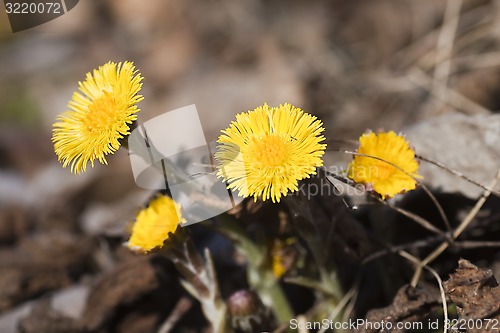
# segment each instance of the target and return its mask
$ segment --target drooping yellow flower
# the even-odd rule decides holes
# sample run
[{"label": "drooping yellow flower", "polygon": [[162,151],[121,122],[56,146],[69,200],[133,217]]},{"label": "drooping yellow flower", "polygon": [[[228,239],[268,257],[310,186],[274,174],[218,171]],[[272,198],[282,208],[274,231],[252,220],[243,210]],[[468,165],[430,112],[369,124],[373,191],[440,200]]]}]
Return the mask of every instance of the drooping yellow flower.
[{"label": "drooping yellow flower", "polygon": [[151,201],[148,207],[141,210],[138,214],[132,228],[132,233],[130,238],[126,245],[131,250],[144,253],[163,246],[165,240],[169,239],[169,233],[174,233],[180,224],[185,222],[181,214],[181,206],[169,197],[164,195],[160,195]]},{"label": "drooping yellow flower", "polygon": [[283,240],[275,239],[270,249],[271,262],[271,266],[272,272],[275,277],[279,279],[288,272],[291,267],[297,259],[297,252],[294,248],[294,244],[298,241],[295,237],[290,237]]},{"label": "drooping yellow flower", "polygon": [[286,104],[271,108],[265,104],[250,111],[239,114],[227,129],[223,130],[217,141],[219,143],[215,157],[218,163],[218,171],[217,176],[228,182],[228,188],[238,191],[239,195],[245,197],[253,196],[255,200],[260,197],[264,200],[270,199],[274,202],[279,202],[282,195],[298,190],[298,181],[317,173],[315,168],[323,165],[322,158],[326,145],[319,143],[324,140],[322,122],[315,117],[290,104]]},{"label": "drooping yellow flower", "polygon": [[287,271],[280,256],[277,255],[272,257],[272,272],[274,276],[278,279],[280,279]]},{"label": "drooping yellow flower", "polygon": [[103,164],[107,164],[105,155],[114,153],[120,146],[120,140],[130,133],[130,125],[138,118],[136,114],[139,110],[136,104],[144,98],[138,94],[142,86],[141,81],[142,77],[135,68],[132,62],[116,63],[108,62],[91,73],[87,73],[85,81],[79,83],[79,92],[74,93],[68,105],[69,110],[58,116],[57,121],[54,125],[52,140],[54,144],[54,150],[64,167],[71,165],[71,172],[78,173],[85,171],[89,160],[93,168],[96,159]]},{"label": "drooping yellow flower", "polygon": [[375,134],[373,132],[362,135],[359,140],[360,144],[357,153],[368,156],[355,155],[348,168],[348,177],[356,182],[369,185],[374,191],[381,195],[383,199],[392,197],[397,194],[415,189],[417,181],[413,178],[422,178],[417,172],[419,165],[415,157],[414,150],[411,149],[406,139],[403,136],[392,131]]}]

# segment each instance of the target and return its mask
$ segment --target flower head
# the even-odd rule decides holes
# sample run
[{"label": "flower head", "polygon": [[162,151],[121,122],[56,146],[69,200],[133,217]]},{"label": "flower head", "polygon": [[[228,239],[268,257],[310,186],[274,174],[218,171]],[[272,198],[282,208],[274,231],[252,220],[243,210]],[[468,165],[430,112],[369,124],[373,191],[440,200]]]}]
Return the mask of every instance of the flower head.
[{"label": "flower head", "polygon": [[316,167],[324,165],[321,158],[327,145],[319,143],[325,139],[321,134],[324,130],[322,126],[322,122],[315,117],[289,104],[285,104],[272,108],[265,104],[250,111],[239,114],[227,129],[223,130],[218,139],[219,144],[215,156],[218,162],[218,176],[228,182],[228,188],[238,191],[240,196],[246,197],[253,196],[255,200],[260,196],[264,200],[270,199],[274,202],[279,202],[282,195],[286,195],[288,191],[298,191],[298,181],[316,173]]},{"label": "flower head", "polygon": [[392,131],[376,134],[372,132],[362,135],[359,140],[360,144],[357,153],[362,155],[355,155],[348,168],[348,177],[356,182],[367,184],[384,199],[389,198],[399,193],[415,189],[417,183],[415,179],[420,177],[417,172],[419,164],[415,158],[415,154],[404,137]]},{"label": "flower head", "polygon": [[108,62],[91,73],[87,73],[85,81],[79,83],[79,92],[74,93],[71,100],[68,104],[69,110],[58,116],[57,121],[54,125],[52,140],[54,144],[54,150],[64,167],[71,165],[71,172],[78,173],[85,171],[89,160],[93,168],[95,159],[104,164],[108,164],[104,156],[115,152],[120,146],[119,140],[130,133],[129,125],[136,120],[139,109],[135,105],[143,99],[138,93],[142,86],[141,82],[142,78],[131,62],[118,63]]},{"label": "flower head", "polygon": [[148,207],[141,210],[136,217],[136,221],[132,228],[132,233],[130,238],[126,245],[132,250],[140,252],[148,252],[156,248],[161,248],[166,240],[169,238],[169,233],[174,233],[180,223],[185,222],[181,214],[181,206],[169,197],[164,195],[160,195],[151,201]]},{"label": "flower head", "polygon": [[279,279],[288,272],[296,260],[296,250],[294,249],[294,245],[297,241],[297,238],[291,237],[284,240],[279,239],[275,239],[270,249],[271,264],[272,272],[275,277]]}]

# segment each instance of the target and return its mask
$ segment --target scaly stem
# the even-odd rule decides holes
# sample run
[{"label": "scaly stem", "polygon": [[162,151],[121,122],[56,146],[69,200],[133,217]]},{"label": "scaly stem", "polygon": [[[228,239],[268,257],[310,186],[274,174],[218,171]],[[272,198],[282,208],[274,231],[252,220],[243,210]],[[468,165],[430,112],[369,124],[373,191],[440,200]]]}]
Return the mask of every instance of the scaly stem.
[{"label": "scaly stem", "polygon": [[215,228],[235,243],[237,248],[246,258],[248,262],[247,273],[249,284],[259,295],[264,304],[273,310],[279,322],[282,323],[287,322],[294,317],[288,301],[278,281],[272,272],[268,258],[267,248],[265,244],[257,244],[250,239],[242,228],[238,225],[237,221],[226,215],[221,215]]},{"label": "scaly stem", "polygon": [[207,248],[205,251],[205,261],[196,250],[190,236],[184,237],[186,232],[178,229],[177,232],[185,234],[183,235],[172,235],[167,246],[163,249],[161,253],[171,260],[185,280],[181,280],[181,283],[188,292],[200,302],[204,314],[206,318],[211,324],[213,333],[232,333],[232,328],[228,321],[226,304],[220,297],[219,287],[210,253]]}]

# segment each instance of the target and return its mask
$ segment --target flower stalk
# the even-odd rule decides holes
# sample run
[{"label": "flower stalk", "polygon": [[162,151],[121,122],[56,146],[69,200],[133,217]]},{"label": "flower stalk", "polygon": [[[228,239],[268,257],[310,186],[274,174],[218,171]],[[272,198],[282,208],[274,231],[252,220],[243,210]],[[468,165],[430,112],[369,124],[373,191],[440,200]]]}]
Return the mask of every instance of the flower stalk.
[{"label": "flower stalk", "polygon": [[160,253],[170,259],[174,264],[179,272],[185,278],[180,282],[188,292],[200,302],[204,315],[211,324],[213,333],[230,333],[233,331],[228,321],[227,306],[220,296],[219,287],[212,259],[209,250],[205,248],[205,259],[202,258],[197,251],[192,240],[185,229],[179,229],[176,233],[171,235],[166,245]]},{"label": "flower stalk", "polygon": [[264,304],[273,310],[277,320],[281,323],[287,322],[293,318],[293,313],[288,300],[285,295],[281,287],[278,279],[274,276],[269,258],[267,245],[263,242],[256,243],[250,239],[240,225],[228,215],[221,215],[214,226],[219,232],[233,241],[237,249],[247,260],[247,277],[249,285],[256,291]]},{"label": "flower stalk", "polygon": [[300,191],[295,195],[290,195],[285,198],[285,202],[290,211],[292,222],[299,236],[307,243],[317,267],[319,276],[319,281],[315,282],[314,280],[303,278],[290,279],[286,281],[293,281],[302,284],[301,281],[307,281],[306,283],[309,287],[313,287],[320,292],[335,305],[342,297],[343,293],[332,259],[325,256],[327,252],[324,245],[325,243],[316,227],[312,222],[313,220],[307,200]]}]

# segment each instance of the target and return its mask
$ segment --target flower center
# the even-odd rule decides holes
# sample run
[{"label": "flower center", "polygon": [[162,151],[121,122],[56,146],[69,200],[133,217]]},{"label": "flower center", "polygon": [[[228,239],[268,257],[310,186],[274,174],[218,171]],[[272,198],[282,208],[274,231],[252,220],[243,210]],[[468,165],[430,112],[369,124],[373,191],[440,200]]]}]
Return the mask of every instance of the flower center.
[{"label": "flower center", "polygon": [[88,131],[95,133],[100,132],[104,130],[109,130],[117,120],[117,103],[116,99],[111,96],[111,94],[106,93],[100,97],[94,100],[91,103],[88,107],[88,111],[84,123],[86,126]]},{"label": "flower center", "polygon": [[265,166],[277,166],[282,165],[287,156],[287,148],[285,140],[281,137],[277,135],[273,134],[268,134],[263,137],[256,140],[254,148],[254,156],[256,156],[256,160],[261,163]]},{"label": "flower center", "polygon": [[390,178],[397,170],[397,169],[389,164],[382,161],[377,161],[377,166],[376,164],[375,170],[369,170],[369,172],[376,172],[375,176],[380,180],[384,180]]}]

